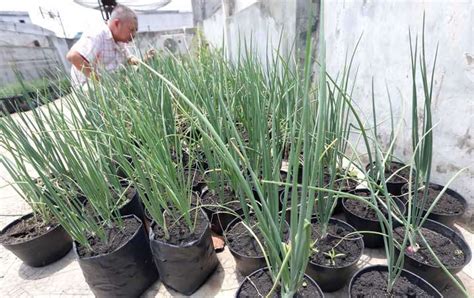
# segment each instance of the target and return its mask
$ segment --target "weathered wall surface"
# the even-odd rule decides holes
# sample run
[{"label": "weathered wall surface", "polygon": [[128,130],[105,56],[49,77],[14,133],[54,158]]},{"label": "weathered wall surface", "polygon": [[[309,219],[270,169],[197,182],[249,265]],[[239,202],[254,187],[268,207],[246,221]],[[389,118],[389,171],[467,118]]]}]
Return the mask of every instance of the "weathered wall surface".
[{"label": "weathered wall surface", "polygon": [[157,12],[147,13],[138,13],[138,32],[155,32],[160,31],[173,30],[193,27],[193,16],[192,12],[171,12],[165,11],[161,12]]},{"label": "weathered wall surface", "polygon": [[53,32],[44,29],[35,25],[6,22],[0,22],[0,86],[17,82],[15,71],[18,71],[23,79],[28,80],[32,80],[48,76],[53,77],[57,75],[58,71],[68,71],[70,66],[65,58],[68,48],[66,41],[55,36]]},{"label": "weathered wall surface", "polygon": [[22,11],[0,11],[0,22],[7,22],[20,23],[24,23],[31,24],[32,23],[30,18],[28,12]]},{"label": "weathered wall surface", "polygon": [[[374,76],[378,120],[382,123],[379,129],[380,139],[387,141],[390,135],[389,112],[385,83],[387,83],[392,97],[395,121],[401,121],[403,129],[399,135],[395,155],[408,162],[411,154],[410,120],[411,100],[411,88],[408,28],[412,28],[412,33],[421,35],[422,13],[426,11],[426,50],[430,66],[438,40],[440,45],[434,85],[433,116],[437,125],[434,131],[434,148],[432,182],[444,184],[461,168],[469,167],[452,185],[453,189],[461,193],[471,203],[466,218],[474,228],[474,167],[473,113],[474,97],[474,4],[469,0],[446,1],[398,0],[377,1],[373,0],[326,0],[325,21],[327,48],[328,71],[334,76],[343,67],[347,49],[352,50],[361,34],[364,34],[355,58],[355,63],[359,68],[357,83],[353,96],[367,118],[371,120],[371,80]],[[283,45],[287,51],[294,41],[297,49],[303,49],[307,27],[312,31],[313,41],[317,41],[318,18],[313,16],[308,27],[309,3],[305,0],[286,1],[270,0],[253,1],[249,0],[193,0],[194,18],[201,26],[206,38],[217,47],[223,45],[223,38],[227,33],[231,59],[235,59],[238,52],[238,39],[244,36],[260,46],[255,52],[263,59],[266,55],[266,41],[274,41],[285,28]],[[315,0],[310,4],[315,11],[319,11],[319,0]],[[295,57],[302,58],[301,51]],[[222,2],[227,6],[223,11]]]},{"label": "weathered wall surface", "polygon": [[[437,42],[439,42],[439,54],[434,80],[433,117],[437,126],[434,130],[434,146],[432,180],[436,183],[445,184],[460,168],[469,167],[451,186],[462,195],[470,202],[469,213],[466,218],[474,226],[474,154],[473,126],[474,84],[474,34],[473,27],[474,5],[471,0],[448,1],[392,1],[355,0],[351,1],[328,1],[325,9],[328,69],[330,73],[336,74],[343,64],[347,48],[353,48],[359,36],[363,33],[363,37],[356,56],[356,64],[360,67],[354,97],[367,116],[371,116],[371,78],[375,77],[375,95],[378,106],[377,114],[380,121],[389,119],[388,104],[385,86],[385,81],[391,92],[395,116],[404,124],[394,153],[407,162],[411,152],[411,82],[408,30],[410,26],[413,35],[417,33],[421,39],[423,11],[426,13],[426,53],[431,67]],[[380,130],[381,139],[387,140],[390,132],[388,121]]]},{"label": "weathered wall surface", "polygon": [[260,0],[235,0],[213,1],[193,0],[194,21],[200,24],[206,38],[211,44],[217,47],[225,45],[229,58],[235,61],[239,54],[244,52],[244,46],[251,47],[264,65],[267,61],[267,57],[272,58],[281,40],[279,51],[281,55],[291,55],[294,47],[294,41],[299,31],[297,19],[297,13],[302,1]]}]

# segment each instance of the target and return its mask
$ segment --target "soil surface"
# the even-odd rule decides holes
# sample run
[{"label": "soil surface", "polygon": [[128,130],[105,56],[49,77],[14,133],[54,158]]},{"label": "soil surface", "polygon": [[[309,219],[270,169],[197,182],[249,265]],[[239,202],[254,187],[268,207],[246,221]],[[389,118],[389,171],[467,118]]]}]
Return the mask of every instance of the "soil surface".
[{"label": "soil surface", "polygon": [[[448,268],[461,266],[465,264],[465,255],[459,247],[448,238],[434,231],[425,228],[421,228],[422,233],[432,249],[444,265]],[[406,255],[422,263],[433,266],[438,267],[437,263],[425,245],[421,241],[418,241],[420,247],[417,253],[405,251],[405,255]],[[404,227],[399,227],[394,230],[394,238],[401,243],[403,240],[405,230]]]},{"label": "soil surface", "polygon": [[[263,270],[253,275],[251,278],[245,280],[240,289],[239,295],[236,297],[247,297],[251,298],[258,297],[266,297],[269,292],[273,286],[273,282],[270,275],[268,271],[263,271]],[[314,284],[305,278],[302,285],[298,291],[293,297],[321,297],[319,290]],[[277,287],[275,291],[271,297],[281,297],[280,292],[280,287]]]},{"label": "soil surface", "polygon": [[184,171],[184,175],[185,179],[188,179],[188,177],[191,176],[189,179],[191,179],[191,184],[193,188],[194,188],[205,182],[204,173],[204,171],[197,168],[190,169],[192,170],[186,169]]},{"label": "soil surface", "polygon": [[[376,211],[366,203],[358,200],[350,199],[345,199],[344,204],[345,208],[352,213],[362,218],[373,221],[378,221],[378,217]],[[387,209],[381,204],[377,201],[377,204],[384,216],[387,217]],[[398,210],[394,207],[392,207],[393,212],[392,214],[396,213],[393,211]],[[364,195],[356,192],[354,193],[357,195],[363,196]],[[368,197],[363,197],[369,200],[371,199]],[[391,202],[395,204],[395,201]]]},{"label": "soil surface", "polygon": [[430,297],[435,297],[428,294],[425,290],[410,282],[407,278],[402,275],[396,281],[391,293],[387,293],[387,287],[388,273],[379,271],[370,271],[362,274],[353,282],[351,290],[351,297],[415,297],[419,298]]},{"label": "soil surface", "polygon": [[[343,176],[338,175],[336,178],[336,180],[334,182],[334,190],[349,191],[354,190],[359,184],[360,183],[356,180],[352,178],[348,178]],[[329,181],[326,183],[329,184]]]},{"label": "soil surface", "polygon": [[405,167],[405,168],[401,170],[400,169],[401,168],[405,166],[405,165],[400,164],[396,163],[390,163],[390,165],[389,166],[385,168],[385,178],[388,179],[391,175],[399,170],[400,170],[400,171],[388,181],[386,182],[391,183],[404,183],[408,182],[408,179],[410,175],[410,167]]},{"label": "soil surface", "polygon": [[[385,179],[388,179],[393,173],[397,172],[397,174],[392,177],[389,181],[385,181],[388,183],[393,183],[398,184],[403,183],[407,183],[409,179],[410,173],[410,166],[406,167],[405,166],[405,165],[394,162],[392,162],[387,166],[385,167],[384,176],[385,174]],[[375,171],[375,166],[373,165],[367,165],[366,169],[369,171]],[[405,168],[399,171],[398,170],[404,166]]]},{"label": "soil surface", "polygon": [[249,140],[250,140],[248,131],[243,123],[236,123],[236,128],[240,136],[240,137],[244,144],[249,144]]},{"label": "soil surface", "polygon": [[[341,238],[353,231],[348,230],[343,226],[338,224],[330,223],[328,227],[328,235],[316,242],[313,252],[310,257],[310,261],[318,265],[336,268],[344,267],[351,264],[360,258],[363,249],[362,238],[355,234],[350,236],[346,239],[341,241]],[[314,240],[319,238],[319,223],[312,223],[312,239]],[[333,251],[336,255],[341,254],[333,259],[329,256]]]},{"label": "soil surface", "polygon": [[[462,203],[458,199],[451,195],[445,192],[437,203],[431,213],[442,215],[458,215],[464,213],[464,207]],[[423,204],[426,206],[425,210],[427,210],[432,203],[433,203],[441,191],[442,189],[437,190],[430,187],[428,191],[426,202]],[[418,197],[423,199],[423,190],[418,190]]]},{"label": "soil surface", "polygon": [[[263,257],[263,253],[257,241],[243,224],[241,221],[232,227],[225,235],[227,240],[228,246],[234,251],[241,255],[252,257]],[[264,238],[260,231],[256,226],[256,219],[251,217],[250,222],[251,227],[256,227],[252,229],[254,233],[261,243],[263,244]]]},{"label": "soil surface", "polygon": [[4,233],[0,235],[0,243],[7,245],[11,245],[25,242],[45,234],[49,231],[57,227],[60,224],[55,220],[47,223],[33,216],[25,220],[20,221],[16,224],[7,229]]},{"label": "soil surface", "polygon": [[196,222],[194,229],[194,231],[190,230],[185,220],[182,217],[180,220],[176,221],[168,216],[166,218],[166,226],[168,227],[169,239],[165,239],[165,233],[162,227],[156,224],[152,226],[153,231],[155,234],[155,239],[159,239],[169,244],[181,246],[193,241],[199,239],[205,230],[209,228],[209,222],[207,218],[203,212],[199,209],[195,209],[191,211],[191,220]]},{"label": "soil surface", "polygon": [[106,231],[105,231],[108,242],[104,243],[99,237],[95,236],[89,236],[88,239],[89,244],[91,245],[92,251],[83,246],[78,245],[78,255],[83,258],[96,256],[113,252],[129,241],[134,235],[136,231],[140,228],[141,224],[134,218],[128,218],[123,220],[123,224],[122,229],[116,225],[110,228],[106,228]]},{"label": "soil surface", "polygon": [[[257,241],[243,224],[241,221],[232,227],[225,235],[227,240],[228,246],[234,251],[241,255],[251,257],[263,257],[263,253]],[[252,230],[262,245],[265,245],[264,240],[265,239],[260,230],[256,225],[256,218],[251,217],[250,222],[250,227],[253,227]],[[284,238],[288,239],[289,230],[287,228],[284,232]]]},{"label": "soil surface", "polygon": [[[359,181],[358,181],[354,178],[349,177],[337,172],[334,181],[333,189],[347,192],[353,190],[359,185]],[[323,171],[323,183],[325,187],[329,186],[329,185],[331,181],[331,176],[328,169],[326,167]],[[302,170],[302,166],[299,170],[299,172],[298,179],[300,183],[302,182],[303,168]]]},{"label": "soil surface", "polygon": [[220,206],[224,206],[233,210],[237,210],[241,208],[241,205],[239,200],[235,194],[230,187],[226,186],[220,190],[209,190],[203,193],[201,197],[201,203],[207,205],[205,208],[215,212],[220,210],[225,211],[226,209]]}]

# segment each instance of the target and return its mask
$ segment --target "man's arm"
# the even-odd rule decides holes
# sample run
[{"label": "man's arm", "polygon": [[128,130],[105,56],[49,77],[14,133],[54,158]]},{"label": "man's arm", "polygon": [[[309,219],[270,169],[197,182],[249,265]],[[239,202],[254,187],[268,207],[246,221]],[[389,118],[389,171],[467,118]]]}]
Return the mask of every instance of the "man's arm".
[{"label": "man's arm", "polygon": [[92,72],[93,73],[94,73],[93,69],[90,64],[88,60],[83,57],[78,51],[71,49],[66,56],[67,60],[78,70],[84,74],[87,78],[90,78]]}]

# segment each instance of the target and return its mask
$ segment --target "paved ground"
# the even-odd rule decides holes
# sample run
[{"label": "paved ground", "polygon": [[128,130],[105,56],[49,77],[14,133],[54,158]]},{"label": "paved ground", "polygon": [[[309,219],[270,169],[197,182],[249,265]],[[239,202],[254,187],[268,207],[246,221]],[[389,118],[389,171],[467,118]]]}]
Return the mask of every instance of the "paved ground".
[{"label": "paved ground", "polygon": [[[26,265],[0,245],[0,297],[75,297],[79,296],[88,297],[93,296],[86,283],[72,250],[62,259],[48,266],[41,268],[33,268]],[[209,279],[192,297],[233,297],[242,277],[235,270],[235,263],[227,248],[218,255],[220,263],[217,270]],[[16,218],[29,212],[29,208],[15,192],[11,186],[5,184],[10,179],[4,168],[0,166],[0,227],[3,227]],[[364,254],[359,263],[360,268],[369,264],[381,264],[385,262],[382,250],[376,250],[366,249]],[[463,283],[474,298],[474,265],[471,261],[458,276]],[[144,297],[176,297],[183,296],[173,291],[169,291],[158,281],[145,293]],[[474,235],[459,227],[457,227],[470,245],[474,248]],[[346,297],[347,289],[345,287],[338,292],[326,295],[326,297]],[[443,291],[446,297],[461,297],[452,288],[448,288]]]}]

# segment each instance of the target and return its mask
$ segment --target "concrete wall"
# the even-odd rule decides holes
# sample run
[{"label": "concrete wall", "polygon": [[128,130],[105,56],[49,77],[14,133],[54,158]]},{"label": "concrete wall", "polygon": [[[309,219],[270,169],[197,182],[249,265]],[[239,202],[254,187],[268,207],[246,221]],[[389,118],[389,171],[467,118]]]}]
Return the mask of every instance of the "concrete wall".
[{"label": "concrete wall", "polygon": [[[318,20],[319,0],[296,0],[292,1],[272,0],[192,0],[195,23],[200,26],[205,36],[214,46],[219,47],[226,43],[229,58],[235,61],[245,44],[252,45],[254,51],[265,65],[267,58],[267,53],[272,59],[281,37],[280,55],[291,56],[300,61],[304,53],[307,28],[310,28],[313,38],[317,41],[316,33]],[[309,14],[312,10],[313,14]]]},{"label": "concrete wall", "polygon": [[0,22],[4,22],[23,23],[30,24],[32,23],[28,13],[27,12],[15,11],[2,11],[4,12],[0,12]]},{"label": "concrete wall", "polygon": [[193,16],[192,12],[177,12],[162,11],[164,12],[144,13],[138,13],[138,19],[139,25],[138,32],[143,32],[154,31],[152,32],[160,31],[173,30],[185,28],[193,27]]},{"label": "concrete wall", "polygon": [[[448,1],[391,1],[355,0],[353,1],[328,1],[325,9],[327,46],[328,71],[333,74],[340,70],[344,62],[346,50],[353,47],[359,36],[363,33],[363,37],[356,56],[356,61],[359,68],[357,86],[354,92],[354,98],[369,118],[371,114],[370,91],[371,78],[375,77],[375,94],[378,105],[377,114],[380,121],[387,120],[389,115],[385,85],[386,81],[391,91],[395,115],[403,124],[404,131],[400,134],[395,154],[405,160],[409,159],[411,151],[410,129],[411,125],[411,84],[408,28],[412,28],[412,34],[421,33],[423,11],[426,11],[426,53],[431,65],[437,42],[440,43],[434,86],[433,112],[434,122],[438,124],[434,131],[434,147],[432,181],[441,184],[446,183],[460,168],[469,167],[451,186],[462,195],[470,202],[469,213],[466,218],[474,228],[474,219],[471,215],[474,211],[474,120],[474,42],[473,26],[474,6],[470,0]],[[383,140],[387,140],[389,135],[389,125],[382,125],[380,133]]]},{"label": "concrete wall", "polygon": [[68,71],[70,66],[65,58],[68,48],[66,42],[62,39],[58,38],[51,32],[35,25],[6,22],[0,22],[0,60],[0,85],[6,85],[18,81],[15,72],[16,70],[24,80],[32,80],[48,76],[54,77],[59,71]]},{"label": "concrete wall", "polygon": [[299,48],[299,36],[306,24],[297,20],[302,19],[307,20],[306,15],[301,18],[296,16],[307,11],[308,2],[300,0],[294,1],[268,0],[213,0],[209,1],[193,0],[194,20],[200,27],[208,41],[217,48],[225,44],[229,59],[235,60],[242,51],[245,45],[251,46],[264,65],[268,56],[273,56],[281,38],[280,55],[294,55],[294,47]]}]

